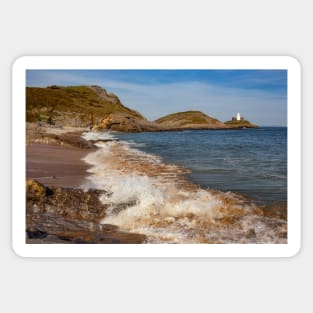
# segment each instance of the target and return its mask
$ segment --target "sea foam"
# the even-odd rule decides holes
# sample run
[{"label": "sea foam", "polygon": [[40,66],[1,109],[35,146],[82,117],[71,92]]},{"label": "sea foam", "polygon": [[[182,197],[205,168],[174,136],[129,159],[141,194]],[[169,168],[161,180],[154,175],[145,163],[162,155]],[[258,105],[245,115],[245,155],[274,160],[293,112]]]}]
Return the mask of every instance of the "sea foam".
[{"label": "sea foam", "polygon": [[[100,197],[100,201],[109,207],[107,215],[102,222],[117,225],[123,230],[145,234],[149,243],[205,243],[258,242],[280,242],[277,233],[281,230],[276,227],[268,226],[262,216],[256,215],[257,211],[255,205],[248,203],[244,198],[234,194],[203,189],[186,179],[187,169],[173,164],[165,164],[160,157],[136,149],[134,144],[116,140],[114,134],[108,132],[104,133],[91,132],[83,134],[83,139],[97,141],[96,145],[98,149],[94,152],[89,153],[84,159],[90,166],[88,180],[82,187],[87,188],[95,188],[108,191]],[[113,140],[108,142],[100,142],[107,139]],[[245,234],[250,233],[249,239]]]}]

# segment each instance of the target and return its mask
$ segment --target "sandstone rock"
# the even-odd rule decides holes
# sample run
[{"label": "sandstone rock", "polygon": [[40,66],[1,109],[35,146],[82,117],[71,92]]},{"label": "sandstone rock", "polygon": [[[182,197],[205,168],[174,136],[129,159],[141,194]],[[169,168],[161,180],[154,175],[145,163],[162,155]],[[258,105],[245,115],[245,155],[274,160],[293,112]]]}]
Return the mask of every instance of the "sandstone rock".
[{"label": "sandstone rock", "polygon": [[102,219],[105,215],[107,207],[99,201],[99,196],[105,192],[97,190],[89,190],[85,192],[81,189],[71,188],[52,187],[50,188],[46,187],[34,180],[27,180],[26,191],[26,204],[27,214],[49,212],[58,214],[62,216],[74,218],[83,219],[90,221],[96,221]]},{"label": "sandstone rock", "polygon": [[90,244],[111,243],[142,243],[145,239],[144,235],[130,233],[119,231],[117,226],[111,225],[104,225],[97,223],[63,217],[57,214],[51,213],[45,213],[41,214],[34,214],[31,219],[31,223],[28,223],[26,231],[27,235],[26,242],[29,243],[78,243],[82,244],[86,243]]},{"label": "sandstone rock", "polygon": [[122,112],[114,112],[116,113],[106,114],[99,124],[94,127],[96,129],[103,129],[116,131],[127,132],[132,132],[153,131],[159,131],[163,129],[158,125],[156,123],[150,122],[142,117],[138,117]]},{"label": "sandstone rock", "polygon": [[[26,180],[26,243],[142,243],[145,239],[144,235],[130,233],[119,231],[118,227],[114,225],[104,225],[100,224],[100,220],[104,218],[106,214],[107,206],[102,204],[99,199],[100,195],[106,192],[98,190],[92,190],[84,191],[80,189],[71,188],[51,187],[49,188],[33,180]],[[133,204],[121,203],[112,209],[118,212]]]}]

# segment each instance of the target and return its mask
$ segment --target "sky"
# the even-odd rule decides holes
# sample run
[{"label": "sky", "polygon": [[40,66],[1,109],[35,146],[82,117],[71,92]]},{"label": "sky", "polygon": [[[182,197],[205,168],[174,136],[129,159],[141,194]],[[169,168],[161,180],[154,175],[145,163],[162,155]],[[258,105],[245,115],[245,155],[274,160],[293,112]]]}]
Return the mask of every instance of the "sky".
[{"label": "sky", "polygon": [[192,110],[201,111],[224,122],[229,120],[239,112],[246,119],[261,126],[287,126],[287,70],[281,70],[63,70],[26,70],[26,86],[31,87],[45,87],[51,85],[71,86],[80,85],[98,85],[117,95],[125,106],[138,111],[151,121],[160,117],[171,113]]}]

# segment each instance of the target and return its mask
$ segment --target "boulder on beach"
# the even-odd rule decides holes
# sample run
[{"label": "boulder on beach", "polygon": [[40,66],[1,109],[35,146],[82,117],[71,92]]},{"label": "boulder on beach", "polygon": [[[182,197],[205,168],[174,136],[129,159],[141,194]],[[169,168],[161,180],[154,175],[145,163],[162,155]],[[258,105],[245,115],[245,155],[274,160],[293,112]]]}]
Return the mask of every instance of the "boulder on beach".
[{"label": "boulder on beach", "polygon": [[[26,242],[29,243],[124,243],[143,243],[146,238],[144,235],[125,232],[119,230],[117,226],[106,224],[101,224],[101,220],[105,217],[108,206],[101,203],[98,197],[106,191],[92,189],[87,191],[75,188],[47,187],[35,180],[29,179],[26,182]],[[127,207],[127,203],[116,204],[116,207],[122,209]]]}]

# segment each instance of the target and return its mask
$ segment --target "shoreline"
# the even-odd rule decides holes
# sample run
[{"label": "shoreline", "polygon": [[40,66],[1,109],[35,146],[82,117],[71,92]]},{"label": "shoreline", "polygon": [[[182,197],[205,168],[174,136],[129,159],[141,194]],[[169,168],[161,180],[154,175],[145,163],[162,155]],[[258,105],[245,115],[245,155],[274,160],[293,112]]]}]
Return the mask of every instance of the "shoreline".
[{"label": "shoreline", "polygon": [[[26,166],[26,228],[25,240],[27,244],[139,244],[144,243],[146,239],[145,235],[120,230],[118,226],[107,224],[102,224],[101,220],[107,215],[107,206],[101,203],[99,198],[107,191],[94,189],[84,190],[80,187],[88,175],[87,169],[91,167],[81,158],[98,149],[93,144],[80,137],[85,129],[78,129],[42,128],[35,125],[27,125]],[[116,208],[128,206],[128,203],[119,203]]]},{"label": "shoreline", "polygon": [[[59,134],[44,133],[27,145],[27,230],[26,242],[31,243],[182,243],[266,243],[270,242],[285,243],[287,234],[286,230],[287,210],[279,205],[274,208],[254,206],[247,198],[237,194],[230,194],[215,190],[196,188],[190,181],[183,178],[185,174],[182,169],[172,164],[156,162],[159,157],[143,153],[107,136],[82,136],[82,131]],[[95,189],[83,190],[81,186],[88,176],[94,184]],[[98,141],[110,142],[101,148],[94,144]],[[129,218],[127,211],[140,218]],[[160,199],[166,199],[166,203],[161,205]],[[167,229],[168,235],[163,234],[163,229]],[[92,168],[90,174],[86,171]],[[270,237],[266,237],[267,230]],[[84,160],[87,154],[91,154]]]},{"label": "shoreline", "polygon": [[142,233],[147,236],[147,243],[287,243],[287,209],[285,205],[276,204],[272,206],[259,206],[242,194],[205,188],[201,188],[185,178],[185,169],[171,163],[162,163],[157,155],[143,152],[122,141],[114,141],[107,146],[103,146],[96,152],[89,155],[88,161],[92,166],[91,179],[95,184],[95,188],[111,191],[110,195],[102,197],[103,203],[113,207],[123,199],[127,202],[133,200],[133,204],[120,211],[114,209],[110,210],[103,221],[118,226],[123,230],[138,233]]}]

